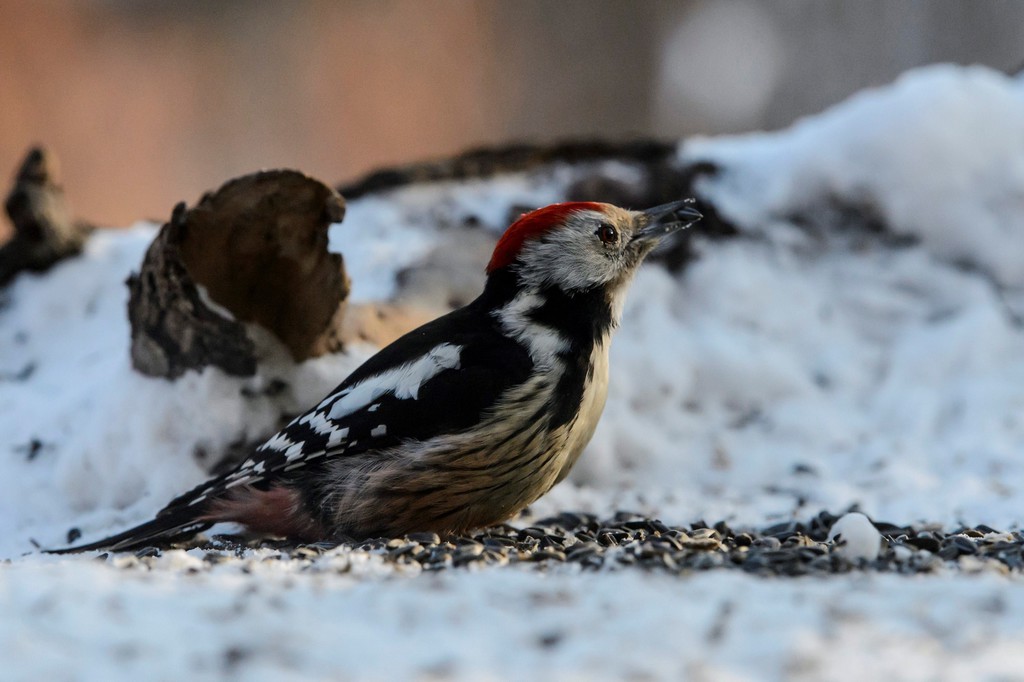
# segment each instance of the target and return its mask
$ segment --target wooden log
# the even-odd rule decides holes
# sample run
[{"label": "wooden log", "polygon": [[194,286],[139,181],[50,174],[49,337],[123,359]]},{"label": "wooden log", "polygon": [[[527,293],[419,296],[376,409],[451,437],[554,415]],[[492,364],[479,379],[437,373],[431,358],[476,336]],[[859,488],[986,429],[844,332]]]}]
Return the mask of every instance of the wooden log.
[{"label": "wooden log", "polygon": [[331,187],[294,170],[264,171],[231,180],[215,192],[205,195],[192,210],[180,204],[148,250],[140,272],[130,278],[129,317],[132,329],[132,361],[137,370],[150,375],[174,378],[186,371],[214,365],[233,375],[252,375],[256,370],[256,348],[244,325],[257,324],[274,334],[297,362],[342,349],[341,323],[350,286],[341,255],[327,252],[327,228],[344,217],[344,200]]}]

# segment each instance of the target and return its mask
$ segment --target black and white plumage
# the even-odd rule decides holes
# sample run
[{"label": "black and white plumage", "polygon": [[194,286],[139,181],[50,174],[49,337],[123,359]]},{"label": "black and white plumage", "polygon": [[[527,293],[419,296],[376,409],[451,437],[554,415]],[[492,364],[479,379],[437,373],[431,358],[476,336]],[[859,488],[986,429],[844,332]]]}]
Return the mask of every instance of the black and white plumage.
[{"label": "black and white plumage", "polygon": [[255,531],[307,540],[398,535],[415,531],[455,532],[499,522],[513,515],[565,477],[594,433],[607,394],[609,338],[619,319],[626,289],[640,262],[666,234],[686,227],[701,217],[687,202],[678,202],[639,213],[604,204],[579,202],[553,205],[524,215],[503,234],[490,261],[485,289],[476,300],[401,337],[369,359],[317,405],[268,440],[234,470],[201,485],[171,501],[155,519],[117,535],[67,551],[107,548],[118,550],[190,534],[222,521],[240,522]]}]

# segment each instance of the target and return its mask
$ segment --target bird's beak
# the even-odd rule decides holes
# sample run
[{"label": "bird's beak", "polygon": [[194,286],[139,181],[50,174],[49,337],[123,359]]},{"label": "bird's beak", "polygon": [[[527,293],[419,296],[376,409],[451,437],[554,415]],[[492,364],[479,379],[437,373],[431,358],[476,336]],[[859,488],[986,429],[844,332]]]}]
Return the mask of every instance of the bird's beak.
[{"label": "bird's beak", "polygon": [[641,229],[634,233],[632,241],[658,241],[669,234],[688,228],[702,218],[702,214],[693,207],[694,199],[687,199],[658,206],[641,212],[644,221]]}]

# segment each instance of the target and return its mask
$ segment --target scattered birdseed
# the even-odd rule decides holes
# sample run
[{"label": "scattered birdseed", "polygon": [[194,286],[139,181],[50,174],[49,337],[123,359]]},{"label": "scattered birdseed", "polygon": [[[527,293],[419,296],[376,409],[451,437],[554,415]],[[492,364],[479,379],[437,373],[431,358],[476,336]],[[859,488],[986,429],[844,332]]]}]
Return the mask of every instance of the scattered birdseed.
[{"label": "scattered birdseed", "polygon": [[201,551],[203,560],[190,565],[189,572],[200,572],[237,559],[247,563],[241,569],[248,572],[256,562],[301,562],[301,571],[349,573],[371,564],[387,564],[399,571],[426,572],[521,564],[543,571],[571,565],[580,570],[646,570],[682,574],[707,570],[739,570],[763,576],[825,575],[859,570],[906,574],[932,573],[946,570],[1024,572],[1024,532],[1002,532],[984,525],[947,532],[930,525],[904,526],[882,522],[872,522],[880,537],[880,548],[876,557],[850,555],[841,539],[828,540],[839,517],[824,511],[806,522],[791,521],[759,529],[732,529],[722,521],[711,527],[701,521],[688,526],[669,526],[661,521],[624,511],[604,520],[589,514],[573,512],[539,520],[524,529],[504,524],[463,536],[441,537],[434,533],[416,533],[400,538],[378,538],[352,543],[322,543],[299,545],[282,541],[248,540],[240,536],[203,537],[165,549],[145,548],[132,554],[112,554],[108,560],[124,568],[158,568],[163,551]]}]

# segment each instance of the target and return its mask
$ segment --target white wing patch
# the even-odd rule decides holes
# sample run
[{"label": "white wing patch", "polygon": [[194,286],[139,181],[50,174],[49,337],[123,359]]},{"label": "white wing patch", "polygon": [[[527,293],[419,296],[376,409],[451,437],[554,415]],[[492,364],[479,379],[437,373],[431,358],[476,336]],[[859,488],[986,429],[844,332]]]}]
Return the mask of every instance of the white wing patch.
[{"label": "white wing patch", "polygon": [[288,437],[284,431],[283,431],[276,434],[262,445],[259,449],[268,450],[285,451],[294,444]]},{"label": "white wing patch", "polygon": [[346,428],[337,429],[331,432],[328,439],[327,446],[329,448],[335,447],[342,442],[348,436],[349,428],[345,427]]},{"label": "white wing patch", "polygon": [[[462,346],[450,344],[440,344],[418,359],[370,377],[326,398],[313,410],[294,419],[289,426],[304,425],[319,435],[327,437],[326,445],[318,446],[315,451],[304,452],[311,443],[289,432],[288,427],[273,436],[258,448],[258,452],[282,455],[285,461],[269,463],[272,470],[292,471],[303,466],[310,460],[346,450],[356,445],[357,441],[348,442],[350,428],[339,426],[338,421],[361,410],[375,413],[381,406],[377,399],[388,394],[403,400],[418,399],[420,390],[424,383],[446,369],[459,369]],[[268,462],[263,460],[257,462],[251,457],[223,480],[223,487],[227,489],[261,479],[267,472]],[[382,423],[371,429],[370,437],[377,438],[387,435],[387,425]]]},{"label": "white wing patch", "polygon": [[337,430],[336,425],[329,420],[324,412],[319,411],[309,413],[302,419],[317,433],[323,435],[329,435]]},{"label": "white wing patch", "polygon": [[289,447],[285,452],[285,459],[290,462],[302,458],[304,444],[300,442]]},{"label": "white wing patch", "polygon": [[422,385],[445,369],[459,369],[461,346],[445,343],[434,348],[424,356],[413,362],[407,363],[369,378],[322,402],[320,406],[326,406],[331,399],[337,398],[327,416],[333,420],[338,420],[365,407],[382,396],[389,393],[400,399],[417,399]]}]

